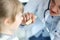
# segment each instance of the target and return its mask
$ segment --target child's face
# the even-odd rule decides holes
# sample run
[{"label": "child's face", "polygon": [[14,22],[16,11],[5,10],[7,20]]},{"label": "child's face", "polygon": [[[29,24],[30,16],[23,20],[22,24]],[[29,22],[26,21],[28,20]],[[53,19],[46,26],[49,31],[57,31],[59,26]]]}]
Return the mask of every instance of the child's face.
[{"label": "child's face", "polygon": [[17,15],[16,13],[15,20],[10,26],[11,30],[16,30],[18,28],[22,21],[23,20],[22,13],[19,12]]},{"label": "child's face", "polygon": [[60,0],[51,0],[50,5],[50,12],[51,16],[60,16]]}]

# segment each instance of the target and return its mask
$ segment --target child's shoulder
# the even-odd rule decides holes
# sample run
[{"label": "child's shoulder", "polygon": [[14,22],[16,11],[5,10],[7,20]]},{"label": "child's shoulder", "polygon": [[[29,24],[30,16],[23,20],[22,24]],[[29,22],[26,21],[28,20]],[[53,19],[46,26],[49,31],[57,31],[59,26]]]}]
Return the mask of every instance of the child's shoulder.
[{"label": "child's shoulder", "polygon": [[4,34],[0,34],[0,40],[19,40],[18,37],[8,35]]}]

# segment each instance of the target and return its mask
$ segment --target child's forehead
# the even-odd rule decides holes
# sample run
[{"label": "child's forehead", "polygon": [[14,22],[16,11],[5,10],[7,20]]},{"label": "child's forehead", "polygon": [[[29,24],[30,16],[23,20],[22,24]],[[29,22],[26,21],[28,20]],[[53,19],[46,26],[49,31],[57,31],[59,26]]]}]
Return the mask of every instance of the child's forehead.
[{"label": "child's forehead", "polygon": [[60,0],[51,0],[51,1],[56,3],[60,3]]},{"label": "child's forehead", "polygon": [[60,0],[51,0],[52,2],[58,6],[60,6]]},{"label": "child's forehead", "polygon": [[56,5],[59,6],[60,6],[60,0],[55,0]]}]

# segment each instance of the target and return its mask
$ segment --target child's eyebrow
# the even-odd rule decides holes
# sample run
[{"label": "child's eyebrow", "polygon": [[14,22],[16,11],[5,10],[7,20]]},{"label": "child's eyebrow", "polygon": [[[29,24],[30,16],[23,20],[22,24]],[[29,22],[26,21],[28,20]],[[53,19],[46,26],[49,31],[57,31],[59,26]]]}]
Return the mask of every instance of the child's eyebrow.
[{"label": "child's eyebrow", "polygon": [[55,0],[53,0],[52,1],[55,5]]}]

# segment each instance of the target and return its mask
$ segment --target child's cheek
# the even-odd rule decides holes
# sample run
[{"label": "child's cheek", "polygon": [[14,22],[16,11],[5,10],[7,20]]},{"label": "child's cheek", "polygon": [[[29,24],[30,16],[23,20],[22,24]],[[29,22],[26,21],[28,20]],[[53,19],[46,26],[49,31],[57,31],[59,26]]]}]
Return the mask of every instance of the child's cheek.
[{"label": "child's cheek", "polygon": [[60,15],[60,9],[59,11],[59,17]]}]

